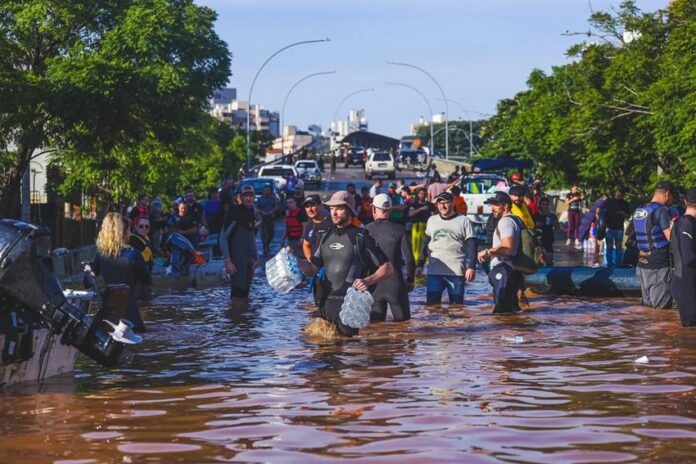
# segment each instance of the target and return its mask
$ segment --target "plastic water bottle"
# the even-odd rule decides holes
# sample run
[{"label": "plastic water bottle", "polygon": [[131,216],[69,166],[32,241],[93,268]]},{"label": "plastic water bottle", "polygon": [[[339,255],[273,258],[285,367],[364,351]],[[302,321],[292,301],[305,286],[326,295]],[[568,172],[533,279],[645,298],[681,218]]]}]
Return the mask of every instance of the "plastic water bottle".
[{"label": "plastic water bottle", "polygon": [[372,295],[368,292],[361,292],[350,286],[347,292],[340,310],[339,316],[344,325],[357,329],[363,328],[368,325],[370,321],[370,311],[374,301]]},{"label": "plastic water bottle", "polygon": [[299,268],[299,264],[296,258],[283,248],[277,255],[267,261],[266,266],[266,276],[270,286],[281,293],[288,293],[302,281],[302,275]]}]

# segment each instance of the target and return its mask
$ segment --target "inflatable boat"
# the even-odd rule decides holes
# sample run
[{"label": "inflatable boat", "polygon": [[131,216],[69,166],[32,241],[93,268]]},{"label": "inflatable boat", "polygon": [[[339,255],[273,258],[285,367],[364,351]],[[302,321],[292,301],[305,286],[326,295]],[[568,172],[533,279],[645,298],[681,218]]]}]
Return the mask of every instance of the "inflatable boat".
[{"label": "inflatable boat", "polygon": [[608,297],[615,296],[622,297],[640,296],[640,285],[634,268],[610,268],[574,266],[566,267],[548,267],[540,268],[536,274],[525,276],[526,287],[538,294],[566,294],[593,297]]}]

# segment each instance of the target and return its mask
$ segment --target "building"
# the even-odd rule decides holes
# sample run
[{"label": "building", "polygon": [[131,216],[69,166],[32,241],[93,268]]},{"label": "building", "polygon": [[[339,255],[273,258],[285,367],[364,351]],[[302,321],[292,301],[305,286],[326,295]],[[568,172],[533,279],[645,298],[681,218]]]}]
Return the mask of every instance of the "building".
[{"label": "building", "polygon": [[234,88],[222,88],[215,91],[212,99],[211,106],[212,108],[216,105],[225,105],[231,103],[237,99],[237,90]]},{"label": "building", "polygon": [[354,109],[350,111],[347,120],[336,121],[331,124],[331,132],[332,136],[331,141],[331,149],[333,150],[342,140],[346,135],[359,131],[368,131],[368,122],[366,118],[364,109]]},{"label": "building", "polygon": [[[228,122],[232,128],[246,131],[247,117],[247,112],[249,108],[248,101],[233,100],[228,103],[213,104],[209,112],[213,116],[220,120]],[[250,116],[250,130],[254,131],[258,130],[267,131],[277,138],[280,135],[279,122],[280,117],[278,112],[273,112],[266,109],[257,104],[252,105]]]},{"label": "building", "polygon": [[282,153],[286,154],[293,153],[310,144],[316,138],[309,132],[301,131],[295,126],[284,126],[283,136],[276,139],[273,143],[273,150],[282,150]]}]

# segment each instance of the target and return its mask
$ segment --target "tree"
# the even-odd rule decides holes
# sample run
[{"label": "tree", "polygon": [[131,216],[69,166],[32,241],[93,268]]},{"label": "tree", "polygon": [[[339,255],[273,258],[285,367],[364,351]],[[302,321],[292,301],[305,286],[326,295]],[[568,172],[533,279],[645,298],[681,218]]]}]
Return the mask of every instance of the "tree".
[{"label": "tree", "polygon": [[108,166],[116,160],[161,144],[166,147],[179,140],[190,127],[194,126],[213,91],[225,83],[229,74],[230,56],[225,43],[213,31],[214,12],[189,0],[6,0],[0,4],[0,148],[2,158],[0,216],[17,216],[19,208],[19,189],[21,178],[32,157],[43,151],[54,152],[59,158],[70,153],[72,168],[81,159],[86,165]]}]

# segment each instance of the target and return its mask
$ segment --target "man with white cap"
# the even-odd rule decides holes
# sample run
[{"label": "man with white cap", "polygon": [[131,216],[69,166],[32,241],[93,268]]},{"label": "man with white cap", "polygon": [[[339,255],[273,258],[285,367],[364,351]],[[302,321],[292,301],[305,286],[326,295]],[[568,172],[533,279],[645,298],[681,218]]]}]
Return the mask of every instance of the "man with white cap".
[{"label": "man with white cap", "polygon": [[351,219],[355,214],[354,196],[346,191],[338,191],[324,204],[329,207],[332,224],[331,229],[323,235],[310,261],[300,260],[300,267],[305,275],[314,275],[324,266],[326,276],[319,282],[322,289],[319,303],[321,317],[335,324],[340,333],[345,336],[357,336],[358,330],[342,323],[339,316],[340,310],[348,288],[352,286],[359,291],[368,291],[378,283],[390,277],[393,273],[393,269],[387,258],[367,232],[354,226]]},{"label": "man with white cap", "polygon": [[426,257],[429,257],[427,276],[426,305],[440,304],[445,289],[447,289],[450,304],[463,304],[465,283],[470,282],[475,278],[476,254],[476,243],[471,222],[465,215],[457,214],[454,208],[452,194],[448,192],[441,192],[434,199],[439,214],[430,217],[426,225],[425,238],[421,251],[418,266],[420,272]]},{"label": "man with white cap", "polygon": [[[394,270],[394,275],[378,284],[373,294],[374,300],[370,316],[371,321],[385,321],[386,317],[387,305],[389,305],[395,321],[404,321],[410,319],[409,288],[413,288],[415,264],[410,244],[404,226],[389,220],[390,211],[393,206],[389,194],[379,194],[373,199],[372,210],[374,221],[367,225],[366,229],[390,261]],[[401,272],[404,264],[406,268],[406,280]]]}]

